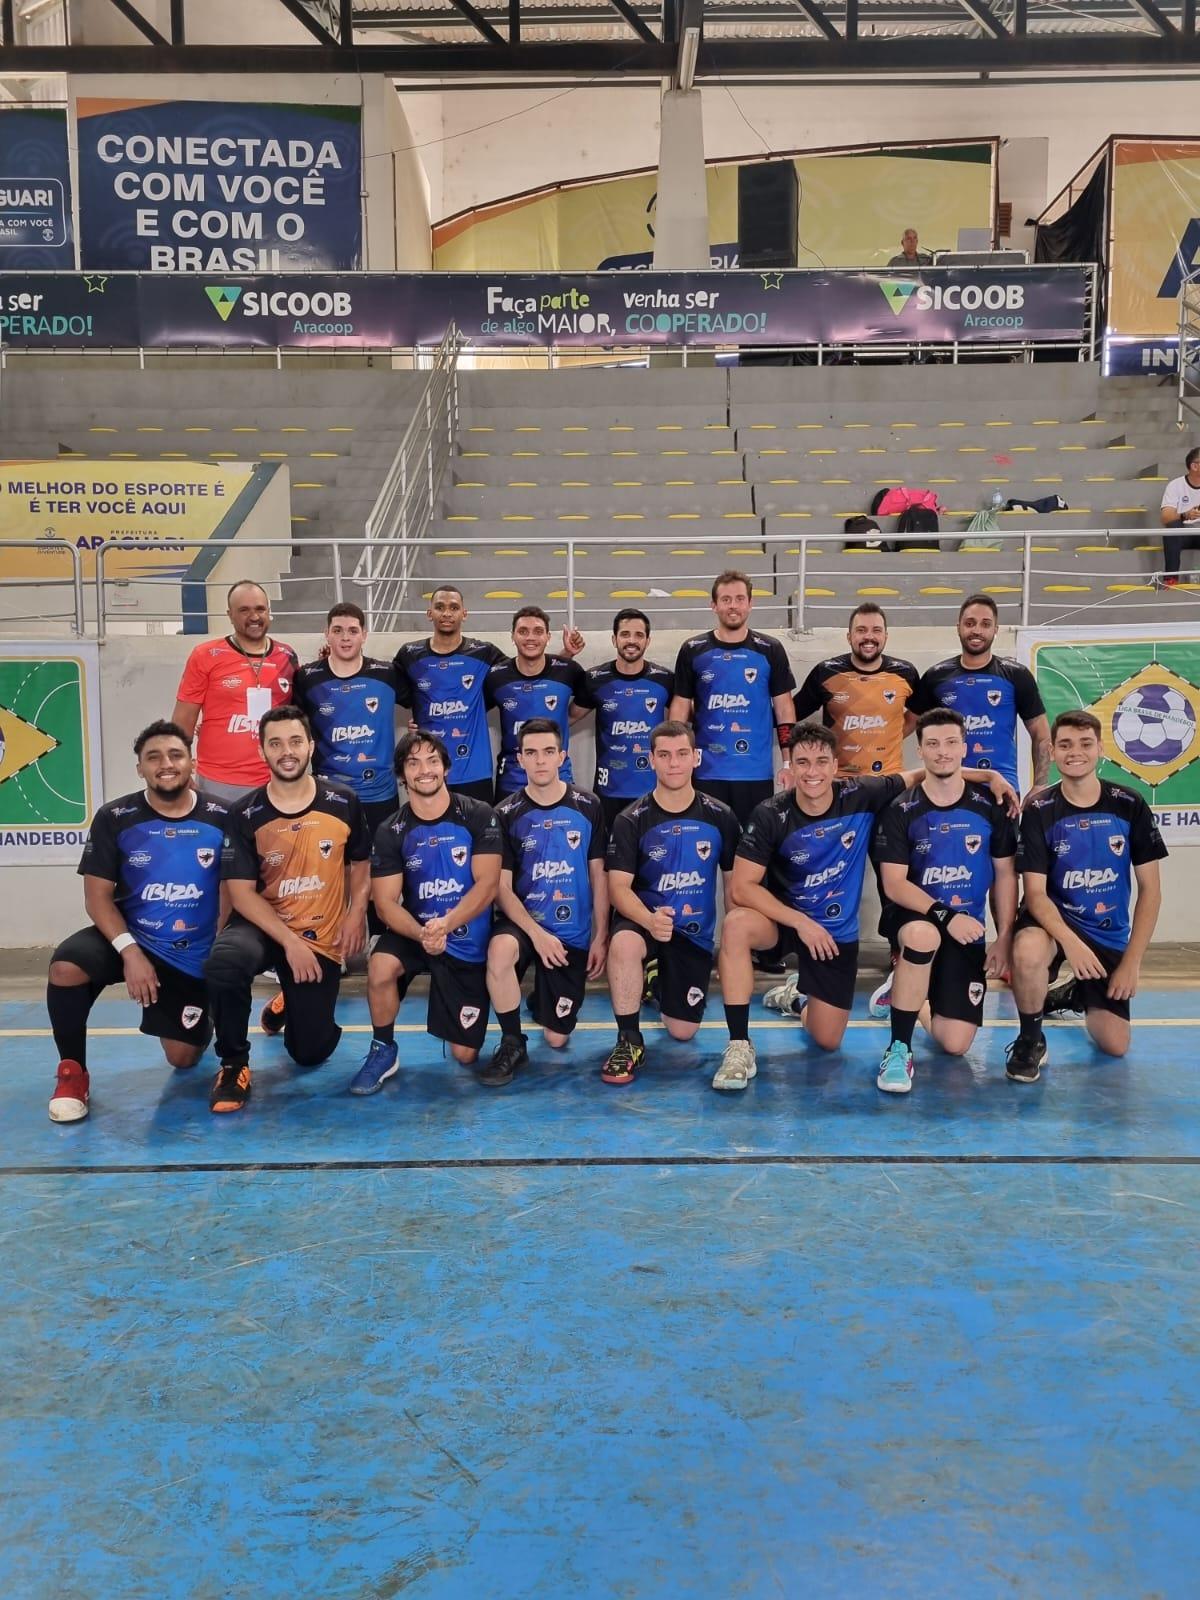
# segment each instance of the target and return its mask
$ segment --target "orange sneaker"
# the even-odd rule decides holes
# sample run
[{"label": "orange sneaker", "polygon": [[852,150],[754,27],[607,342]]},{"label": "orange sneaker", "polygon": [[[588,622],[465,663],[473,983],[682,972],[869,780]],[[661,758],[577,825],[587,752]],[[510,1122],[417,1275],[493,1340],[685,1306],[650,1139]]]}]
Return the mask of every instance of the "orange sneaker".
[{"label": "orange sneaker", "polygon": [[248,1065],[222,1064],[216,1077],[210,1096],[210,1110],[215,1113],[227,1113],[239,1111],[244,1107],[251,1094],[251,1073]]},{"label": "orange sneaker", "polygon": [[264,1007],[260,1015],[260,1027],[262,1032],[271,1037],[277,1036],[283,1029],[285,1022],[285,996],[281,989]]}]

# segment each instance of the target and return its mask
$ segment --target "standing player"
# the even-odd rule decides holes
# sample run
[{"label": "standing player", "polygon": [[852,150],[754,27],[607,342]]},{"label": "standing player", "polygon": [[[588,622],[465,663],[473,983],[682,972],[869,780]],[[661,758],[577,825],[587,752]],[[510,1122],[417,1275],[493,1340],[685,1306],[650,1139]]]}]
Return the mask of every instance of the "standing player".
[{"label": "standing player", "polygon": [[174,722],[156,721],[140,732],[133,746],[144,789],[103,805],[95,814],[78,870],[84,878],[84,903],[91,925],[67,938],[53,953],[48,974],[47,1007],[60,1061],[48,1115],[57,1122],[76,1122],[88,1116],[90,1079],[86,1064],[87,1023],[93,1004],[105,987],[123,981],[131,998],[142,1007],[141,1032],[160,1038],[165,1058],[174,1068],[190,1068],[199,1060],[212,1034],[202,973],[221,915],[220,856],[227,811],[224,803],[194,789],[190,738]]},{"label": "standing player", "polygon": [[310,768],[315,746],[307,719],[300,710],[286,705],[267,712],[258,729],[270,781],[235,807],[229,817],[222,858],[222,878],[228,887],[233,914],[215,942],[205,968],[221,1064],[211,1093],[210,1110],[220,1113],[241,1111],[251,1093],[248,1028],[254,975],[272,969],[278,973],[285,999],[284,1045],[298,1066],[316,1066],[331,1056],[342,1034],[334,1018],[343,961],[364,948],[370,845],[359,802],[347,788],[313,778]]},{"label": "standing player", "polygon": [[[1099,778],[1097,771],[1102,752],[1100,721],[1088,711],[1060,713],[1052,728],[1052,755],[1062,780],[1027,803],[1022,820],[1018,864],[1023,876],[1024,900],[1014,941],[1013,988],[1020,1020],[1020,1035],[1007,1049],[1007,1077],[1022,1082],[1036,1082],[1047,1053],[1042,1024],[1048,985],[1065,957],[1076,976],[1055,1008],[1083,1011],[1091,1040],[1107,1055],[1124,1056],[1130,1041],[1130,1001],[1138,988],[1141,963],[1155,927],[1161,903],[1160,862],[1168,854],[1146,801],[1131,788]],[[1130,914],[1133,880],[1138,894]]]},{"label": "standing player", "polygon": [[[1016,831],[996,797],[966,783],[961,772],[968,742],[962,714],[940,706],[919,716],[916,733],[925,774],[918,786],[884,810],[876,832],[875,854],[883,876],[885,930],[899,947],[890,1008],[891,1040],[879,1067],[876,1086],[888,1093],[907,1093],[913,1077],[912,1036],[919,1016],[942,1052],[957,1056],[967,1052],[981,1023],[988,976],[1000,977],[1009,966],[1017,902]],[[991,895],[998,937],[989,949],[985,948],[987,905]]]},{"label": "standing player", "polygon": [[673,692],[673,675],[670,669],[645,660],[651,629],[649,617],[635,607],[619,610],[612,625],[615,660],[587,671],[578,705],[596,711],[596,759],[595,792],[603,807],[606,829],[610,829],[619,811],[654,787],[649,754],[649,734],[665,717]]},{"label": "standing player", "polygon": [[191,740],[200,724],[195,757],[198,780],[210,796],[231,804],[267,782],[271,774],[263,759],[258,737],[259,720],[267,711],[290,701],[299,660],[293,648],[269,637],[270,603],[265,590],[254,581],[240,580],[229,589],[227,605],[233,633],[225,638],[201,643],[190,652],[179,686],[172,720]]},{"label": "standing player", "polygon": [[603,974],[607,949],[608,907],[603,816],[595,796],[564,782],[559,774],[565,758],[559,725],[544,718],[524,723],[518,736],[518,756],[527,779],[526,787],[509,796],[496,810],[504,834],[504,856],[497,902],[499,914],[493,928],[487,958],[488,992],[503,1034],[489,1065],[477,1074],[489,1087],[506,1085],[529,1058],[520,1015],[520,980],[529,964],[534,963],[532,1014],[549,1046],[564,1048],[575,1027],[588,980]]},{"label": "standing player", "polygon": [[[561,773],[567,783],[573,778],[568,747],[570,725],[588,714],[586,708],[577,703],[584,687],[584,673],[573,659],[546,655],[550,636],[550,621],[544,610],[533,604],[516,611],[511,629],[516,659],[502,661],[490,669],[484,684],[485,704],[499,710],[500,750],[497,766],[496,794],[498,799],[524,786],[526,776],[517,758],[517,736],[523,723],[532,718],[548,718],[559,726],[567,755]],[[564,630],[564,641],[571,636]]]},{"label": "standing player", "polygon": [[695,788],[729,806],[743,827],[756,806],[774,791],[773,733],[777,736],[785,767],[788,761],[788,739],[793,718],[794,681],[787,656],[778,640],[750,630],[751,582],[746,574],[733,570],[722,572],[712,584],[711,599],[717,625],[709,632],[686,641],[678,653],[669,719],[694,723],[700,758]]},{"label": "standing player", "polygon": [[857,606],[848,621],[849,652],[820,662],[810,672],[794,698],[795,720],[802,721],[820,710],[823,724],[835,733],[838,770],[841,776],[880,776],[902,771],[902,745],[917,720],[909,706],[919,678],[914,664],[885,654],[888,635],[886,614],[876,603],[868,601]]},{"label": "standing player", "polygon": [[1017,722],[1024,722],[1033,748],[1033,789],[1040,789],[1046,783],[1050,762],[1049,724],[1037,685],[1029,669],[1010,659],[992,655],[998,624],[998,608],[990,594],[969,595],[960,608],[957,629],[961,653],[930,668],[921,676],[910,705],[918,715],[940,705],[952,708],[963,716],[967,741],[966,760],[974,768],[999,770],[1014,787],[1018,786],[1017,753]]},{"label": "standing player", "polygon": [[[723,922],[721,947],[721,980],[731,1044],[713,1085],[718,1089],[741,1090],[755,1074],[756,1060],[747,1025],[753,989],[752,952],[774,948],[780,959],[795,955],[798,974],[763,995],[764,1006],[799,1018],[813,1042],[826,1051],[840,1046],[852,1004],[857,968],[860,902],[875,819],[898,795],[925,777],[923,769],[872,778],[837,778],[837,739],[832,730],[806,722],[795,727],[792,746],[793,790],[772,797],[757,809],[741,842],[732,877],[733,909]],[[997,773],[963,773],[971,781],[978,779],[1015,806],[1017,798]]]},{"label": "standing player", "polygon": [[501,872],[502,842],[500,827],[490,806],[469,796],[451,793],[446,782],[452,760],[442,740],[416,729],[400,740],[396,755],[397,772],[408,793],[408,802],[377,832],[372,855],[372,893],[376,909],[385,927],[368,962],[368,995],[373,1035],[365,1061],[349,1086],[351,1095],[372,1095],[399,1069],[394,1031],[400,1003],[414,975],[429,973],[427,1031],[448,1043],[454,1059],[466,1065],[475,1061],[483,1044],[488,1018],[486,963],[492,911]]},{"label": "standing player", "polygon": [[639,1021],[646,961],[657,960],[662,1018],[668,1034],[683,1042],[695,1036],[704,1013],[713,961],[719,879],[731,870],[740,832],[734,814],[725,804],[697,791],[692,783],[698,759],[694,732],[687,723],[669,720],[653,730],[650,740],[655,789],[617,815],[608,846],[609,891],[613,912],[607,971],[619,1039],[600,1072],[604,1082],[620,1085],[630,1083],[646,1057]]}]

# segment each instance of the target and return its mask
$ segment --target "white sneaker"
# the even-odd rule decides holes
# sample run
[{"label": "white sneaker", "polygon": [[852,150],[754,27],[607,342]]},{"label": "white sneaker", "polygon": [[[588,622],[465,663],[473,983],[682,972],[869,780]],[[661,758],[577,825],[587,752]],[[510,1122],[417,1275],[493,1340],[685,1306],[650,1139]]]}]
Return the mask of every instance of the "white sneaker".
[{"label": "white sneaker", "polygon": [[872,992],[868,1004],[868,1014],[872,1019],[885,1021],[890,1019],[891,997],[894,970],[890,969],[882,983]]},{"label": "white sneaker", "polygon": [[808,1001],[808,995],[800,991],[797,974],[793,974],[784,983],[768,989],[762,996],[762,1003],[765,1008],[799,1019]]},{"label": "white sneaker", "polygon": [[755,1047],[747,1040],[731,1040],[725,1049],[721,1063],[712,1081],[713,1089],[725,1091],[738,1091],[746,1088],[750,1080],[756,1076],[757,1068]]}]

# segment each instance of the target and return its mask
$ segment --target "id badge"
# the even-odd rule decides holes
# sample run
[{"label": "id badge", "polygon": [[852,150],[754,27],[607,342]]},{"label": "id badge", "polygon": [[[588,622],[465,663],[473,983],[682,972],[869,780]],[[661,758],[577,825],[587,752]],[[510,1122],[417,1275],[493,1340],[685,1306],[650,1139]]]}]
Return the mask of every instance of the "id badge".
[{"label": "id badge", "polygon": [[246,714],[251,723],[256,727],[264,715],[271,709],[272,701],[272,690],[267,687],[256,686],[247,688],[246,699]]}]

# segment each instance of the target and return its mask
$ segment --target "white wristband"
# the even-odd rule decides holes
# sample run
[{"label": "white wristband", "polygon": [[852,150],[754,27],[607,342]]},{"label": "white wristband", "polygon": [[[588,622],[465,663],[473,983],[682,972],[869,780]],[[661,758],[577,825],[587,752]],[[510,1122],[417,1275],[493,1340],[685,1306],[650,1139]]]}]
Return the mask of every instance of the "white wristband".
[{"label": "white wristband", "polygon": [[135,937],[129,932],[125,931],[114,938],[111,942],[114,949],[118,954],[122,954],[125,950],[136,943]]}]

